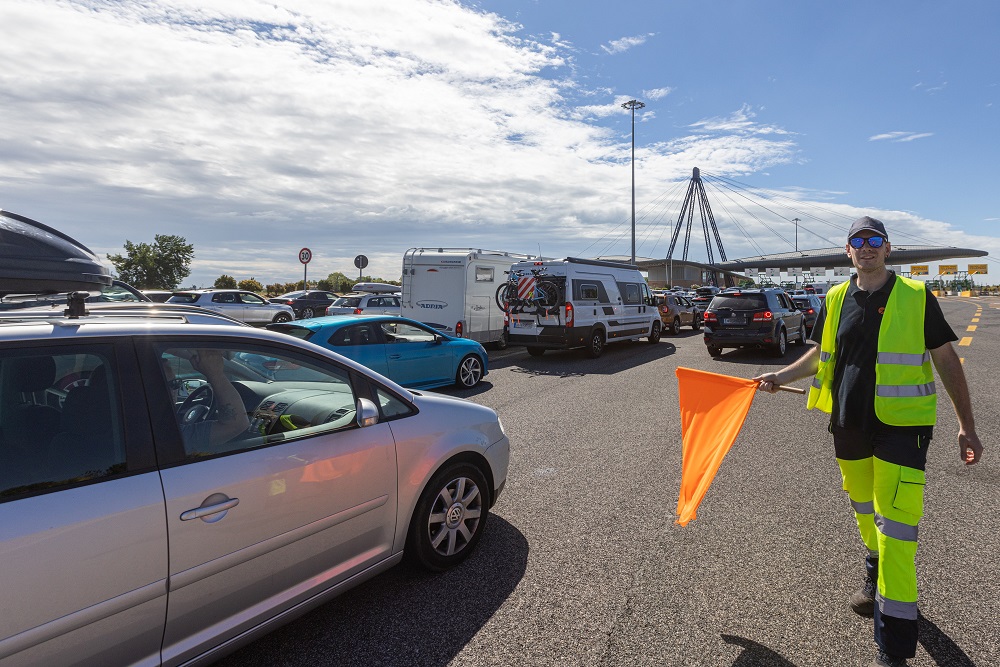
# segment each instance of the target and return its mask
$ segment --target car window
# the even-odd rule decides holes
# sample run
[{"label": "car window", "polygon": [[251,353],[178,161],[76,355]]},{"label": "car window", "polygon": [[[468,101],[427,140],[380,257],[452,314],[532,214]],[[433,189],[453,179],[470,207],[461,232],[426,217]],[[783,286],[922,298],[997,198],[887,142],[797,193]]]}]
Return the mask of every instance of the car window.
[{"label": "car window", "polygon": [[337,307],[346,307],[355,308],[359,306],[361,298],[359,297],[342,297],[335,300],[332,306]]},{"label": "car window", "polygon": [[475,282],[494,282],[494,267],[490,266],[481,266],[477,265],[475,268]]},{"label": "car window", "polygon": [[296,291],[284,294],[283,294],[275,298],[286,299],[296,299],[302,297],[305,293],[301,291]]},{"label": "car window", "polygon": [[429,342],[435,340],[436,334],[428,330],[404,322],[396,321],[383,322],[381,326],[387,342],[392,343],[406,343]]},{"label": "car window", "polygon": [[223,293],[216,293],[212,295],[212,302],[217,303],[235,303],[237,300],[237,294],[230,292],[225,292]]},{"label": "car window", "polygon": [[125,447],[119,385],[116,380],[111,346],[98,345],[70,346],[47,352],[13,350],[0,353],[0,502],[20,495],[115,475],[126,471]]},{"label": "car window", "polygon": [[[167,386],[186,458],[194,459],[242,451],[289,440],[355,427],[356,398],[346,370],[332,364],[321,364],[294,351],[255,346],[254,342],[221,344],[177,345],[162,343],[157,346],[163,378]],[[266,382],[249,381],[234,371],[235,365],[231,361],[250,367],[270,379]],[[188,369],[188,376],[179,384],[173,372],[177,369]],[[182,366],[177,359],[187,361]]]},{"label": "car window", "polygon": [[726,308],[734,310],[743,310],[766,309],[767,303],[765,295],[761,294],[747,294],[743,293],[738,295],[718,295],[714,297],[711,304],[711,308],[715,310]]},{"label": "car window", "polygon": [[309,340],[316,332],[309,328],[292,324],[272,324],[267,328],[304,340]]},{"label": "car window", "polygon": [[381,342],[375,327],[371,322],[358,325],[343,327],[334,332],[329,339],[329,343],[336,346],[350,346],[376,344]]},{"label": "car window", "polygon": [[239,296],[243,303],[255,305],[261,305],[266,303],[263,298],[251,293],[240,293]]},{"label": "car window", "polygon": [[412,413],[413,411],[409,405],[380,388],[376,388],[376,394],[379,407],[384,418],[389,418],[396,417]]},{"label": "car window", "polygon": [[641,303],[640,290],[638,284],[624,284],[625,289],[623,295],[625,304],[637,304]]},{"label": "car window", "polygon": [[580,298],[583,300],[597,300],[599,297],[599,292],[596,284],[584,283],[579,286],[580,294]]},{"label": "car window", "polygon": [[169,303],[196,303],[200,295],[199,294],[183,293],[175,293],[166,301]]}]

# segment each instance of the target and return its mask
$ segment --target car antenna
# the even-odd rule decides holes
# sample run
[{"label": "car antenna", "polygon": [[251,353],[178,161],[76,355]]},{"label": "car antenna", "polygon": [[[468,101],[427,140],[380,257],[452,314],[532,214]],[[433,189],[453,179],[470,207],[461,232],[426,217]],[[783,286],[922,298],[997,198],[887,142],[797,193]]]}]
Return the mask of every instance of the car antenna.
[{"label": "car antenna", "polygon": [[69,319],[77,319],[90,313],[86,308],[85,299],[89,296],[89,292],[81,291],[71,292],[68,296],[68,306],[64,313]]}]

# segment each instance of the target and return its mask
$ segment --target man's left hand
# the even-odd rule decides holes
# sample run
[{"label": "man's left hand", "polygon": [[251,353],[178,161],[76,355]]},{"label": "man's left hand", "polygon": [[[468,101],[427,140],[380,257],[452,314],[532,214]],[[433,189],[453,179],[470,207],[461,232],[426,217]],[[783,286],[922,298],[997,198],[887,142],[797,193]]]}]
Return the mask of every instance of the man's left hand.
[{"label": "man's left hand", "polygon": [[960,431],[958,436],[960,451],[960,458],[964,461],[966,465],[972,465],[978,463],[982,455],[983,447],[978,436],[975,432],[967,433]]}]

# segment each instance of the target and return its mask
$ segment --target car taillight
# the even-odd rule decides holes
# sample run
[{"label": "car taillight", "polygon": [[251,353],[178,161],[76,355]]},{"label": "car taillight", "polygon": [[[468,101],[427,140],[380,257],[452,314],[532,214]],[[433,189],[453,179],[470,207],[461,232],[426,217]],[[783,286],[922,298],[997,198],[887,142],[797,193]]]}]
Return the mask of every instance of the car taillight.
[{"label": "car taillight", "polygon": [[462,337],[464,328],[463,321],[460,320],[456,323],[455,328],[455,335],[458,337]]},{"label": "car taillight", "polygon": [[363,310],[364,309],[359,308],[355,308],[354,310],[354,314],[362,314]]},{"label": "car taillight", "polygon": [[565,307],[565,321],[567,327],[572,327],[574,318],[574,311],[573,306],[570,302],[566,302]]},{"label": "car taillight", "polygon": [[810,308],[806,311],[807,313],[808,314],[814,314],[814,309]]},{"label": "car taillight", "polygon": [[660,306],[660,311],[665,313],[669,310],[668,306],[663,305],[665,306]]},{"label": "car taillight", "polygon": [[717,323],[718,319],[716,314],[712,312],[705,312],[703,316],[703,321],[707,323]]},{"label": "car taillight", "polygon": [[753,322],[760,322],[769,321],[773,320],[773,315],[771,311],[760,312],[754,313],[753,318]]}]

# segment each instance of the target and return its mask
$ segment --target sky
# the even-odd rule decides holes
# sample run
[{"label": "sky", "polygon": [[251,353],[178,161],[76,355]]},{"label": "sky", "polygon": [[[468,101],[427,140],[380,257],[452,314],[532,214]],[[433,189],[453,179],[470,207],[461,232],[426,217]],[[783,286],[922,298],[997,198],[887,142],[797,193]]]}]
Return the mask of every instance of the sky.
[{"label": "sky", "polygon": [[[1000,282],[1000,200],[997,196],[1000,140],[1000,3],[990,0],[794,3],[765,0],[716,2],[557,0],[141,0],[3,0],[0,7],[0,208],[38,220],[79,239],[102,258],[160,234],[180,235],[194,246],[195,258],[185,285],[209,286],[221,274],[268,283],[302,280],[299,248],[311,248],[310,280],[338,271],[353,276],[356,254],[370,258],[365,273],[398,280],[404,251],[412,247],[469,247],[558,256],[630,255],[633,169],[638,257],[665,257],[693,168],[700,168],[728,259],[789,251],[799,216],[799,248],[840,246],[852,218],[867,214],[884,220],[896,245],[943,245],[986,250],[992,257],[952,263],[988,262],[993,284]],[[689,259],[704,262],[708,251],[696,216]],[[633,115],[620,105],[635,98],[642,107]]]}]

